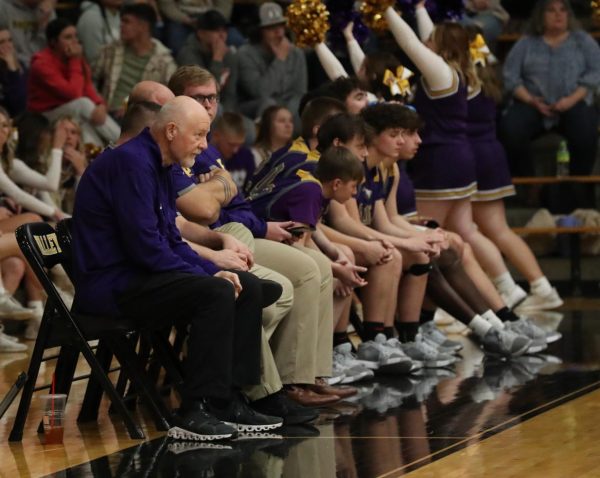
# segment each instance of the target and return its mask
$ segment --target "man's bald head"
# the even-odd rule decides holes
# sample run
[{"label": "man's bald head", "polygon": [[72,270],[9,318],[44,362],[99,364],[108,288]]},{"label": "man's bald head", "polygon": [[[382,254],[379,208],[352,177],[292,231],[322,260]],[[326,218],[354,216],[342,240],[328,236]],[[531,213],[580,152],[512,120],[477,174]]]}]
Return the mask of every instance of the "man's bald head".
[{"label": "man's bald head", "polygon": [[207,148],[207,141],[206,137],[210,128],[210,117],[203,106],[191,98],[184,96],[178,96],[164,104],[151,127],[151,133],[159,145],[163,156],[163,162],[164,166],[176,163],[184,167],[190,167],[194,165],[195,156]]},{"label": "man's bald head", "polygon": [[128,102],[129,104],[144,103],[154,103],[162,106],[163,105],[174,98],[175,96],[171,90],[163,84],[153,81],[145,80],[136,84],[130,93]]}]

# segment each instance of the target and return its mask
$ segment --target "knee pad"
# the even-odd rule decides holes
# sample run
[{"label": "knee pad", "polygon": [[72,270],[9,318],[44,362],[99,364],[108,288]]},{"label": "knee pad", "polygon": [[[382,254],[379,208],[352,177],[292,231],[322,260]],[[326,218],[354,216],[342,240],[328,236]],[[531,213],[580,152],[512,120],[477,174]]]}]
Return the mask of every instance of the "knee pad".
[{"label": "knee pad", "polygon": [[433,264],[430,262],[431,263],[423,264],[413,264],[406,272],[409,274],[416,276],[421,276],[429,273],[433,268]]}]

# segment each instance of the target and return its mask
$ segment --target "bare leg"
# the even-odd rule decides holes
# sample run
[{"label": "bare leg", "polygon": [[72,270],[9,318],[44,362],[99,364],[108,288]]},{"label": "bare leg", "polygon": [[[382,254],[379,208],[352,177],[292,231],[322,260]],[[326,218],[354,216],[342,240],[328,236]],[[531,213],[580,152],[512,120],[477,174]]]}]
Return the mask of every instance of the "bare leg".
[{"label": "bare leg", "polygon": [[18,257],[8,257],[10,258],[3,259],[1,263],[2,277],[4,287],[9,294],[13,295],[17,289],[25,273],[26,266],[23,260]]},{"label": "bare leg", "polygon": [[497,290],[487,275],[483,270],[477,261],[470,246],[465,244],[462,260],[463,267],[473,282],[477,285],[480,292],[493,311],[496,311],[506,306]]},{"label": "bare leg", "polygon": [[471,201],[467,199],[456,201],[447,219],[446,228],[459,234],[466,242],[470,244],[477,259],[487,273],[492,277],[497,277],[508,271],[499,251],[493,243],[479,232],[473,222],[472,214]]},{"label": "bare leg", "polygon": [[396,292],[398,289],[402,268],[402,257],[399,253],[395,252],[391,261],[385,264],[370,267],[366,275],[367,285],[361,289],[361,299],[363,306],[364,322],[392,323],[397,302]]},{"label": "bare leg", "polygon": [[496,201],[482,202],[473,202],[473,218],[483,234],[491,240],[507,258],[508,260],[530,283],[544,276],[539,264],[531,250],[524,240],[511,230],[506,221],[506,216],[504,203],[501,199]]}]

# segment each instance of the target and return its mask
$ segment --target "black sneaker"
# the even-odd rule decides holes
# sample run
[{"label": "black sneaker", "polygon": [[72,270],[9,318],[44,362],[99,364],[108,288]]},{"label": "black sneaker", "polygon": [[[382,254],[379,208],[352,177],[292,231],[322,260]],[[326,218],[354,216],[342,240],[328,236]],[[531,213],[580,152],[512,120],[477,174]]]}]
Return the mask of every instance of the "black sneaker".
[{"label": "black sneaker", "polygon": [[238,435],[236,428],[219,420],[206,410],[204,402],[197,401],[183,409],[179,409],[173,416],[172,421],[173,425],[168,432],[168,436],[178,440],[201,441],[210,441],[234,438]]},{"label": "black sneaker", "polygon": [[281,390],[261,399],[250,403],[250,407],[259,412],[266,415],[274,416],[283,418],[283,425],[297,425],[307,423],[316,420],[319,416],[319,412],[311,408],[305,407],[291,400]]},{"label": "black sneaker", "polygon": [[256,432],[272,430],[281,427],[284,419],[274,416],[265,415],[254,410],[249,406],[246,399],[237,393],[228,404],[226,408],[217,408],[214,404],[208,403],[209,410],[219,419],[228,425],[232,426],[239,432]]}]

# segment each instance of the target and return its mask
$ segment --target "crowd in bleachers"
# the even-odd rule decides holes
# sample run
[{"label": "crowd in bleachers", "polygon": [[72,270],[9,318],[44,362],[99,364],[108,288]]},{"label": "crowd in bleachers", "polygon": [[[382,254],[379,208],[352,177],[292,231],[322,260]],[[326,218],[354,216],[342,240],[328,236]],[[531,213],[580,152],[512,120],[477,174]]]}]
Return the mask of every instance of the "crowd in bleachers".
[{"label": "crowd in bleachers", "polygon": [[[13,231],[23,223],[74,217],[76,307],[89,314],[120,314],[164,326],[172,310],[191,323],[186,367],[188,388],[177,416],[174,437],[227,437],[243,430],[264,430],[317,417],[308,407],[334,403],[355,394],[357,389],[344,385],[372,377],[374,373],[407,374],[423,368],[453,366],[460,345],[446,338],[433,323],[436,307],[448,313],[490,353],[516,356],[540,351],[556,338],[520,315],[523,311],[557,307],[563,303],[525,243],[508,228],[503,199],[515,194],[510,174],[531,174],[529,142],[545,130],[558,129],[568,142],[572,174],[590,175],[597,153],[598,117],[595,96],[600,85],[600,47],[589,34],[578,28],[568,0],[538,0],[532,15],[530,31],[515,44],[501,69],[493,50],[509,16],[499,0],[468,0],[463,21],[433,21],[424,1],[411,2],[414,14],[403,16],[391,7],[381,11],[387,28],[362,42],[352,21],[341,31],[342,45],[319,38],[309,50],[296,47],[287,27],[285,9],[271,1],[256,6],[256,20],[251,26],[231,24],[232,1],[83,1],[77,23],[55,13],[53,0],[0,0],[0,194],[0,255],[1,261],[0,317],[29,319],[25,339],[35,339],[44,310],[42,289],[18,252]],[[280,284],[279,298],[261,312],[260,278]],[[348,333],[351,311],[361,309],[360,346],[352,343]],[[27,347],[0,329],[0,352],[23,351]],[[515,283],[504,259],[518,269],[530,284],[528,293]],[[74,300],[60,269],[55,276],[67,304]],[[26,307],[13,297],[23,281]]]}]

